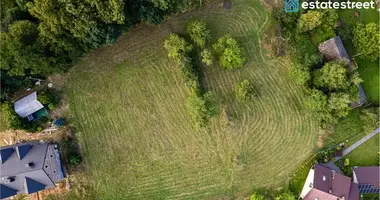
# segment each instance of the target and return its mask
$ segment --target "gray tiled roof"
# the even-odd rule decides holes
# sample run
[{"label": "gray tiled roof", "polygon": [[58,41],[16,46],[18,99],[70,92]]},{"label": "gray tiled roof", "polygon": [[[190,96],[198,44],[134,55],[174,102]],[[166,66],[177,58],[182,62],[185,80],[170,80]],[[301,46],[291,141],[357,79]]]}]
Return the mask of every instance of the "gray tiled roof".
[{"label": "gray tiled roof", "polygon": [[59,158],[59,154],[56,154],[55,145],[46,143],[34,142],[28,142],[30,143],[19,144],[3,147],[0,148],[1,152],[5,151],[9,152],[9,149],[13,149],[13,153],[6,159],[2,159],[2,163],[0,165],[0,172],[1,177],[0,182],[1,187],[5,189],[6,193],[1,193],[1,198],[9,197],[9,195],[13,196],[12,193],[13,190],[17,191],[17,194],[25,193],[28,194],[36,192],[45,189],[55,187],[55,183],[63,178],[62,167],[59,160],[57,162],[57,155]]}]

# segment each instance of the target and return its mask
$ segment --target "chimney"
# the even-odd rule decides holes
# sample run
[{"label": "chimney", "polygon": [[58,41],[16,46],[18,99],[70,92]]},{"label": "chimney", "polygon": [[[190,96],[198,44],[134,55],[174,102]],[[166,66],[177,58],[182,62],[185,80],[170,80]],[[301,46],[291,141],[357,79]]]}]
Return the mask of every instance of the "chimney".
[{"label": "chimney", "polygon": [[32,162],[30,162],[25,165],[27,168],[33,168],[34,167],[34,163]]}]

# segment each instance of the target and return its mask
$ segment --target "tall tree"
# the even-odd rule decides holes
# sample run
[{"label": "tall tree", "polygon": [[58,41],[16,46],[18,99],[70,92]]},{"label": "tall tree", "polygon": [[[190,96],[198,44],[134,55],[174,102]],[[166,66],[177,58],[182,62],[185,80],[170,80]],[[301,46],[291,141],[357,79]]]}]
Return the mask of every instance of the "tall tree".
[{"label": "tall tree", "polygon": [[379,51],[380,43],[380,25],[379,25],[375,23],[370,23],[365,25],[361,23],[358,23],[355,27],[353,33],[354,36],[353,41],[358,53],[362,58],[372,60],[376,60],[380,55],[380,49]]},{"label": "tall tree", "polygon": [[348,76],[346,67],[344,63],[340,62],[333,61],[326,64],[320,69],[316,70],[314,76],[314,85],[319,88],[331,90],[346,89],[350,86],[349,85],[347,74]]}]

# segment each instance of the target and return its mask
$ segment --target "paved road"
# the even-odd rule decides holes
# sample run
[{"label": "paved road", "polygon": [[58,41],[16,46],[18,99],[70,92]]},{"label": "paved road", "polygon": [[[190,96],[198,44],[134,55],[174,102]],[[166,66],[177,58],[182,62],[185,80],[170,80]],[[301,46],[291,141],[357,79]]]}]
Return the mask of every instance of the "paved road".
[{"label": "paved road", "polygon": [[340,157],[336,157],[336,160],[338,160],[346,155],[365,142],[374,136],[378,133],[380,132],[380,127],[376,129],[371,133],[367,135],[349,147],[347,149],[343,150],[343,155]]}]

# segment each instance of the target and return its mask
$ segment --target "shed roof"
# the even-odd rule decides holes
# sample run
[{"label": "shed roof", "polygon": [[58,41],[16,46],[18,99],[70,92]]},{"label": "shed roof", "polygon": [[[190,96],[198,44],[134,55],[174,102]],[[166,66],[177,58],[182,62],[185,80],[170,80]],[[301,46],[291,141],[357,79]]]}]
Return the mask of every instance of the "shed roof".
[{"label": "shed roof", "polygon": [[329,61],[334,60],[347,60],[345,61],[349,64],[350,63],[350,59],[346,50],[341,40],[340,36],[336,36],[336,37],[330,39],[326,41],[325,41],[318,46],[319,51],[323,54],[324,58]]},{"label": "shed roof", "polygon": [[38,93],[34,92],[30,94],[15,102],[14,105],[15,112],[21,117],[26,117],[29,115],[30,115],[43,108],[43,106],[37,99],[37,94]]}]

